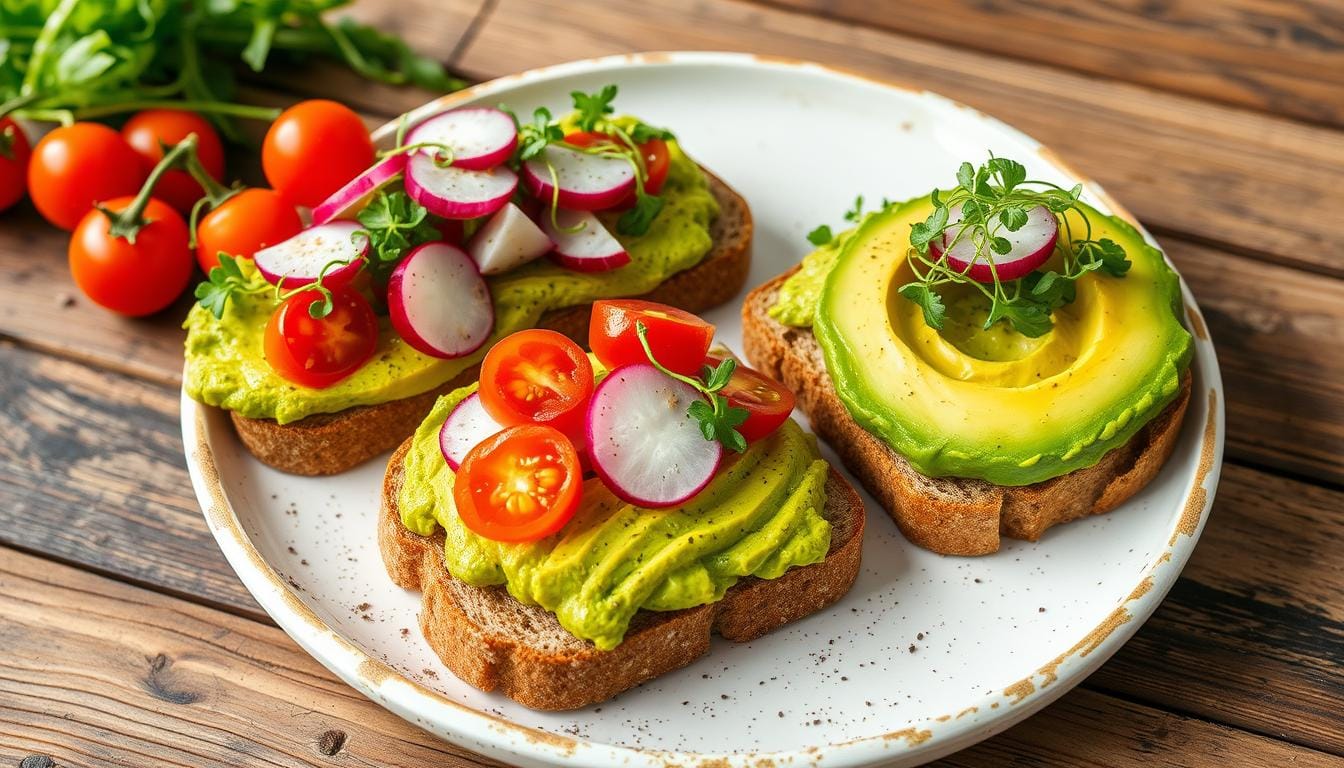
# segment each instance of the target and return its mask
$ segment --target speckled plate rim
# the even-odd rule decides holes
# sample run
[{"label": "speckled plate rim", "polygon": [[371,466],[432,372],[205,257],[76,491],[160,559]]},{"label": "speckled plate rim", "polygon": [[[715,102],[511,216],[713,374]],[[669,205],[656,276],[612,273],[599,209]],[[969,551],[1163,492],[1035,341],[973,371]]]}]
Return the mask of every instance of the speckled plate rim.
[{"label": "speckled plate rim", "polygon": [[[312,611],[267,563],[244,531],[222,485],[211,447],[211,433],[229,429],[227,413],[197,403],[182,392],[181,404],[184,448],[192,483],[210,529],[229,563],[261,606],[309,654],[364,695],[415,725],[476,752],[525,765],[667,766],[692,764],[717,768],[813,764],[857,766],[896,760],[905,765],[939,758],[998,733],[1045,707],[1090,674],[1119,649],[1153,612],[1174,583],[1197,542],[1211,508],[1223,458],[1225,421],[1221,379],[1215,353],[1197,304],[1182,279],[1188,325],[1195,338],[1195,387],[1186,420],[1203,424],[1197,464],[1164,551],[1144,569],[1127,599],[1064,653],[1021,680],[971,706],[898,731],[789,752],[686,753],[636,749],[572,738],[530,728],[450,699],[407,678],[341,636]],[[969,111],[989,129],[1007,134],[1035,149],[1040,159],[1085,184],[1090,197],[1137,226],[1149,243],[1157,243],[1135,218],[1093,182],[1064,163],[1047,148],[1010,126],[937,94],[809,62],[736,53],[704,52],[661,52],[614,56],[571,62],[506,76],[435,100],[408,113],[412,123],[443,109],[475,100],[495,99],[511,88],[629,67],[722,66],[726,68],[768,68],[830,77],[878,89],[895,89],[915,94],[935,109]],[[376,130],[374,139],[385,141],[395,130],[395,121]]]}]

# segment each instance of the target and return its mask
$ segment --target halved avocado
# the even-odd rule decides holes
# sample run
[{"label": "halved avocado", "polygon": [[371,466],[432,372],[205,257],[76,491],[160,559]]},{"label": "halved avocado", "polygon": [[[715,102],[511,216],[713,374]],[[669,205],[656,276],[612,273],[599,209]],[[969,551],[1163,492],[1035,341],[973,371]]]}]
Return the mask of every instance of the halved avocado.
[{"label": "halved avocado", "polygon": [[[973,289],[944,294],[949,314],[942,332],[926,326],[919,308],[896,291],[914,277],[908,261],[910,225],[925,219],[933,208],[927,196],[895,205],[867,218],[844,245],[822,289],[813,327],[835,387],[854,419],[927,475],[968,477],[1011,486],[1031,484],[1095,464],[1107,451],[1126,442],[1176,396],[1191,356],[1192,338],[1182,325],[1179,280],[1158,252],[1128,223],[1083,206],[1095,239],[1110,238],[1124,247],[1133,266],[1123,278],[1092,272],[1077,281],[1077,300],[1054,312],[1055,328],[1036,340],[1019,335],[1003,324],[980,330],[989,302]],[[1081,233],[1083,215],[1070,210],[1064,223]]]}]

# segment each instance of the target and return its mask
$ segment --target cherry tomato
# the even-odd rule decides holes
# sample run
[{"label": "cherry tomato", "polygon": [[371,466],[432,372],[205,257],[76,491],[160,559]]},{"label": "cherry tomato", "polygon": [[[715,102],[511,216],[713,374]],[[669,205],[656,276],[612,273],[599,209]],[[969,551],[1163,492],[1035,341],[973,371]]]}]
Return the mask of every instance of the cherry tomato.
[{"label": "cherry tomato", "polygon": [[[148,223],[137,232],[133,243],[125,237],[110,234],[111,219],[100,210],[91,210],[81,219],[72,234],[68,249],[69,265],[75,282],[84,294],[97,304],[124,315],[139,316],[150,314],[169,306],[184,290],[191,276],[192,260],[188,240],[188,228],[182,217],[166,203],[151,198],[143,214]],[[130,206],[133,197],[118,197],[103,203],[108,212],[118,213]]]},{"label": "cherry tomato", "polygon": [[197,223],[197,259],[203,271],[208,275],[211,269],[219,263],[218,255],[221,251],[235,257],[251,258],[257,250],[282,242],[299,233],[304,226],[295,206],[273,190],[261,188],[249,188],[235,194],[200,218]]},{"label": "cherry tomato", "polygon": [[[749,418],[737,429],[748,442],[753,442],[774,432],[790,415],[795,405],[795,395],[780,383],[751,368],[738,363],[728,383],[720,392],[732,406],[748,410]],[[714,367],[719,365],[723,359],[716,356],[705,356],[704,365]]]},{"label": "cherry tomato", "polygon": [[354,373],[372,357],[376,349],[378,334],[377,320],[370,305],[361,295],[350,289],[339,289],[333,292],[333,309],[325,318],[311,317],[310,306],[323,298],[318,290],[305,290],[291,296],[278,307],[268,322],[264,339],[264,354],[267,361],[280,376],[300,386],[318,388],[330,386]]},{"label": "cherry tomato", "polygon": [[648,362],[648,358],[637,336],[635,323],[642,322],[647,329],[647,339],[657,361],[667,369],[688,376],[698,375],[714,334],[714,326],[692,314],[666,305],[636,299],[600,300],[593,304],[589,335],[589,347],[608,370],[625,364]]},{"label": "cherry tomato", "polygon": [[26,190],[27,166],[32,152],[26,136],[21,127],[11,117],[0,118],[0,211],[6,210],[22,198]]},{"label": "cherry tomato", "polygon": [[[218,134],[208,120],[193,112],[170,109],[152,109],[137,113],[122,127],[121,134],[126,141],[142,158],[147,174],[163,158],[163,145],[170,147],[179,143],[194,133],[197,137],[197,155],[203,168],[216,180],[222,179],[224,172],[224,149]],[[204,194],[203,188],[184,170],[170,170],[162,176],[153,193],[155,197],[168,203],[185,216],[189,214],[193,206]]]},{"label": "cherry tomato", "polygon": [[[670,155],[666,142],[660,138],[654,138],[636,146],[643,156],[647,175],[644,188],[648,194],[658,194],[666,180],[670,164]],[[599,142],[607,141],[623,145],[619,140],[605,133],[579,131],[568,134],[564,137],[565,142],[578,147],[587,147]],[[628,202],[633,205],[633,196]]]},{"label": "cherry tomato", "polygon": [[262,163],[265,176],[273,188],[297,204],[312,207],[321,202],[375,162],[374,148],[367,129],[357,114],[341,104],[326,100],[309,100],[297,104],[284,111],[270,127],[263,142]]},{"label": "cherry tomato", "polygon": [[488,352],[481,365],[480,390],[482,405],[500,424],[547,423],[567,433],[578,434],[594,385],[591,363],[582,349],[567,337],[551,330],[533,329],[516,333],[502,339]]},{"label": "cherry tomato", "polygon": [[115,129],[96,123],[76,123],[54,129],[37,143],[28,166],[28,187],[30,196],[39,213],[56,227],[72,230],[97,203],[137,193],[148,173],[140,157]]},{"label": "cherry tomato", "polygon": [[508,542],[533,541],[556,533],[574,516],[581,498],[582,474],[576,450],[568,437],[551,426],[525,424],[511,427],[485,440],[468,453],[459,467],[454,484],[454,497],[459,517],[470,530],[492,540]]}]

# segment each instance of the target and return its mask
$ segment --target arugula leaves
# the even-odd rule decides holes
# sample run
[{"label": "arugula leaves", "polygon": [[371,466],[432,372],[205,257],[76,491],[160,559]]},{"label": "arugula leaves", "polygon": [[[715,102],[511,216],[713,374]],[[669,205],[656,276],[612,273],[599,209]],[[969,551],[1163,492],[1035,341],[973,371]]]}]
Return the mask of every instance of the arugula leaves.
[{"label": "arugula leaves", "polygon": [[736,360],[727,357],[714,367],[704,366],[702,373],[702,380],[677,373],[666,368],[655,358],[647,338],[647,326],[641,321],[636,321],[636,334],[650,363],[661,372],[696,389],[708,399],[696,399],[688,407],[688,417],[697,421],[702,434],[707,441],[717,441],[730,450],[740,453],[747,449],[746,439],[737,429],[751,414],[743,408],[731,406],[726,397],[718,393],[728,385],[736,368]]}]

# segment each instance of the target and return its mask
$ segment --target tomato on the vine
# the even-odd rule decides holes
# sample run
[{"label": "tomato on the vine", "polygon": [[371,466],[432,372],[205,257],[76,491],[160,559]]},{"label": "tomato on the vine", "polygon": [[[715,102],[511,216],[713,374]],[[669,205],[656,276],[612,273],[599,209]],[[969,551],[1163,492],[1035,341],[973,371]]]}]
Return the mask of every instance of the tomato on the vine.
[{"label": "tomato on the vine", "polygon": [[264,355],[271,367],[283,378],[304,387],[319,388],[330,386],[354,373],[372,357],[376,349],[378,336],[377,319],[367,300],[348,287],[332,291],[332,312],[321,318],[311,316],[311,306],[324,298],[319,290],[303,290],[289,297],[275,310],[266,327],[264,339]]},{"label": "tomato on the vine", "polygon": [[[113,220],[102,210],[90,210],[78,223],[71,237],[68,249],[69,264],[75,283],[92,301],[108,309],[129,316],[147,315],[167,307],[182,293],[191,277],[192,261],[188,241],[188,228],[182,217],[167,204],[151,198],[143,213],[145,224],[130,238],[112,233]],[[104,210],[115,215],[132,205],[134,197],[117,197],[103,203]]]},{"label": "tomato on the vine", "polygon": [[[165,146],[172,147],[194,133],[197,137],[197,156],[202,166],[211,177],[218,181],[224,175],[224,149],[218,134],[209,121],[194,112],[172,109],[151,109],[137,113],[122,127],[121,134],[134,151],[139,154],[148,173],[162,158]],[[171,170],[164,174],[155,187],[154,196],[171,205],[185,216],[189,214],[193,206],[204,194],[202,187],[184,170]]]},{"label": "tomato on the vine", "polygon": [[31,148],[23,130],[11,117],[0,118],[0,211],[6,210],[22,198],[27,188],[26,179],[28,162],[31,155]]},{"label": "tomato on the vine", "polygon": [[453,489],[456,512],[469,529],[485,538],[507,542],[533,541],[557,533],[574,515],[581,501],[582,473],[577,452],[570,439],[553,427],[535,424],[523,424],[506,429],[480,443],[468,453],[457,470]]},{"label": "tomato on the vine", "polygon": [[40,214],[52,224],[66,230],[73,229],[96,204],[116,198],[136,194],[149,173],[140,157],[117,131],[98,123],[76,123],[54,129],[39,141],[33,149],[27,172],[29,195]]},{"label": "tomato on the vine", "polygon": [[578,434],[594,387],[593,372],[589,358],[579,346],[562,334],[545,329],[531,329],[512,334],[494,345],[483,360],[480,375],[480,394],[482,405],[500,424],[548,423],[569,434]]},{"label": "tomato on the vine", "polygon": [[[635,146],[642,156],[646,171],[644,190],[647,194],[654,195],[658,194],[666,180],[670,166],[670,154],[665,140],[656,137]],[[565,135],[564,142],[579,147],[588,147],[600,142],[611,142],[619,146],[625,146],[623,142],[606,133],[586,131],[577,131]],[[634,204],[633,194],[628,203]]]},{"label": "tomato on the vine", "polygon": [[272,124],[265,137],[262,149],[263,172],[272,187],[295,203],[309,207],[316,206],[372,164],[375,158],[374,148],[368,131],[357,114],[344,105],[328,100],[307,100],[286,109]]},{"label": "tomato on the vine", "polygon": [[[795,395],[782,384],[751,368],[738,364],[726,386],[718,392],[727,399],[730,406],[745,409],[749,414],[747,420],[736,428],[748,442],[753,442],[772,433],[788,419],[795,405]],[[722,362],[722,358],[710,355],[703,360],[705,366],[716,367]]]},{"label": "tomato on the vine", "polygon": [[714,335],[715,326],[690,313],[665,305],[637,299],[600,300],[593,303],[589,334],[589,347],[601,362],[609,369],[632,363],[647,363],[648,358],[636,334],[636,323],[643,323],[647,330],[646,337],[657,361],[669,370],[688,376],[698,375]]},{"label": "tomato on the vine", "polygon": [[198,220],[196,233],[197,259],[203,271],[208,275],[211,269],[219,264],[218,253],[223,252],[235,257],[251,258],[258,250],[282,242],[299,233],[304,226],[295,206],[273,190],[261,188],[248,188],[231,196]]}]

